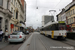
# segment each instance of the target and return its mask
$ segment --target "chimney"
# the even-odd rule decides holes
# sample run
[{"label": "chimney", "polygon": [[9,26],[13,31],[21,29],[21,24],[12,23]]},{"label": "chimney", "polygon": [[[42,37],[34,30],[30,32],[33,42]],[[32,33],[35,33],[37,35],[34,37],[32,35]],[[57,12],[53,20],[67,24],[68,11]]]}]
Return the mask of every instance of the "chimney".
[{"label": "chimney", "polygon": [[64,7],[62,10],[63,11],[65,11]]}]

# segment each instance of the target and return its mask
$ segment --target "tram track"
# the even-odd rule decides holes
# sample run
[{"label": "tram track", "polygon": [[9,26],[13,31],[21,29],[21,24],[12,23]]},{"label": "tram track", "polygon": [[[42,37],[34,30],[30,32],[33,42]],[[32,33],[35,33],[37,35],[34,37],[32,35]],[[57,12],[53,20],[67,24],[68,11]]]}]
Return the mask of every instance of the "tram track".
[{"label": "tram track", "polygon": [[[71,44],[67,43],[63,40],[64,41],[52,39],[50,38],[52,41],[56,41],[62,43],[63,45],[63,43],[69,46],[70,46],[74,47],[75,50],[75,47],[75,46]],[[46,43],[45,45],[41,39],[40,37],[39,39],[44,46],[45,46],[46,50],[47,50],[49,49],[50,48],[46,46]]]}]

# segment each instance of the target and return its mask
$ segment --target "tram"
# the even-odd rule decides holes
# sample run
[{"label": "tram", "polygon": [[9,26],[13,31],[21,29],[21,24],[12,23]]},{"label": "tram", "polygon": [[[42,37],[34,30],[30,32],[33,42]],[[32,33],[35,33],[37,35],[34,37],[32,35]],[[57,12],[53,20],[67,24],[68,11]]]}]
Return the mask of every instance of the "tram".
[{"label": "tram", "polygon": [[66,25],[64,21],[56,21],[58,22],[54,22],[50,23],[46,26],[40,29],[40,33],[46,35],[44,36],[49,36],[54,39],[66,39],[66,34],[67,36],[66,32],[67,34]]}]

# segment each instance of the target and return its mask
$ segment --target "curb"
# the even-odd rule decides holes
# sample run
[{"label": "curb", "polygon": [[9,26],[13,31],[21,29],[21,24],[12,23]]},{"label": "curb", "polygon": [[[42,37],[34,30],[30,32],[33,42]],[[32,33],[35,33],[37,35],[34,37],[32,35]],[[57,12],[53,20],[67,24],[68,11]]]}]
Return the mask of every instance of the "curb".
[{"label": "curb", "polygon": [[27,42],[24,42],[20,48],[17,50],[28,50],[28,48],[30,44],[30,42],[32,38],[33,34],[25,41]]}]

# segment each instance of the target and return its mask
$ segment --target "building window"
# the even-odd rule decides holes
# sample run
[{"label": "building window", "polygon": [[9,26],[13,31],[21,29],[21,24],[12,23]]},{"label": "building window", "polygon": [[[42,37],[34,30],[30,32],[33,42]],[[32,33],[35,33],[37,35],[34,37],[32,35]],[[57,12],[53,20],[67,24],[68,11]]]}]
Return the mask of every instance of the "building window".
[{"label": "building window", "polygon": [[3,0],[0,0],[0,6],[3,6]]},{"label": "building window", "polygon": [[2,20],[1,16],[0,19],[0,27],[1,29]]},{"label": "building window", "polygon": [[7,8],[8,10],[9,1],[7,1]]},{"label": "building window", "polygon": [[73,10],[73,15],[74,13],[74,8]]},{"label": "building window", "polygon": [[73,19],[71,17],[71,23],[73,23]]},{"label": "building window", "polygon": [[74,20],[75,23],[75,16],[73,20]]},{"label": "building window", "polygon": [[69,23],[69,18],[68,20],[68,25]]},{"label": "building window", "polygon": [[72,14],[72,9],[71,11],[71,16]]},{"label": "building window", "polygon": [[69,12],[69,17],[70,15],[70,10]]},{"label": "building window", "polygon": [[70,23],[70,18],[69,20],[69,25]]},{"label": "building window", "polygon": [[15,5],[15,0],[14,1],[14,7]]},{"label": "building window", "polygon": [[72,19],[72,24],[73,22],[73,17]]},{"label": "building window", "polygon": [[75,8],[74,10],[74,15],[75,13]]},{"label": "building window", "polygon": [[11,12],[13,13],[13,8],[11,8]]},{"label": "building window", "polygon": [[70,19],[70,25],[71,23],[71,17]]},{"label": "building window", "polygon": [[72,16],[73,14],[73,9],[72,11]]},{"label": "building window", "polygon": [[15,17],[15,9],[14,11],[14,19]]},{"label": "building window", "polygon": [[13,18],[14,16],[14,9],[13,11]]},{"label": "building window", "polygon": [[73,23],[74,21],[74,16],[73,18]]},{"label": "building window", "polygon": [[70,14],[71,17],[71,11],[69,12]]},{"label": "building window", "polygon": [[18,10],[16,13],[16,19],[18,19]]},{"label": "building window", "polygon": [[13,3],[13,0],[10,1]]},{"label": "building window", "polygon": [[70,23],[70,18],[69,20],[69,25]]},{"label": "building window", "polygon": [[68,17],[68,12],[67,15]]}]

